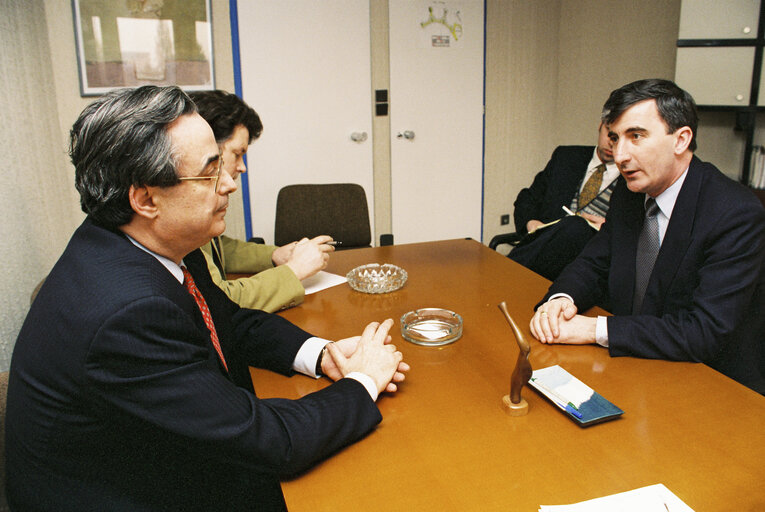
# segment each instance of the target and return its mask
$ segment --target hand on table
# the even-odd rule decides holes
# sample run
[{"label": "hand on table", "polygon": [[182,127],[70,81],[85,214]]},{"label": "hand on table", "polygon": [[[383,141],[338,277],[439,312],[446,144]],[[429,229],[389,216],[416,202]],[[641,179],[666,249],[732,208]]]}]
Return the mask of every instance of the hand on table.
[{"label": "hand on table", "polygon": [[332,246],[325,243],[333,240],[331,236],[325,235],[321,235],[311,239],[304,238],[297,242],[283,246],[276,250],[272,256],[273,261],[278,265],[286,257],[285,263],[295,274],[300,281],[315,274],[326,267],[329,260],[329,254],[336,249]]},{"label": "hand on table", "polygon": [[402,353],[396,350],[388,333],[394,322],[390,318],[381,323],[373,322],[367,325],[362,335],[344,339],[329,344],[321,363],[323,373],[334,381],[338,380],[352,372],[361,372],[372,378],[380,391],[396,392],[397,384],[405,379],[405,372],[411,368],[404,362]]},{"label": "hand on table", "polygon": [[577,309],[574,303],[567,297],[560,297],[542,304],[536,311],[530,323],[530,328],[533,335],[542,343],[557,343],[580,344],[595,343],[597,319],[576,314]]}]

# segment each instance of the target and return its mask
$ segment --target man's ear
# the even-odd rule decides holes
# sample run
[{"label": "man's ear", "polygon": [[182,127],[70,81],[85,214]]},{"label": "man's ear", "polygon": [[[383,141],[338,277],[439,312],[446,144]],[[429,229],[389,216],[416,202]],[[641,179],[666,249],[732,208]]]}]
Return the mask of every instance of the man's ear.
[{"label": "man's ear", "polygon": [[153,219],[158,215],[158,210],[154,200],[153,192],[155,191],[155,187],[149,187],[145,186],[137,187],[135,185],[131,185],[128,196],[131,207],[136,213],[138,215],[149,219]]},{"label": "man's ear", "polygon": [[674,150],[676,155],[679,155],[685,152],[689,147],[693,137],[693,132],[690,127],[684,126],[675,131],[676,141]]}]

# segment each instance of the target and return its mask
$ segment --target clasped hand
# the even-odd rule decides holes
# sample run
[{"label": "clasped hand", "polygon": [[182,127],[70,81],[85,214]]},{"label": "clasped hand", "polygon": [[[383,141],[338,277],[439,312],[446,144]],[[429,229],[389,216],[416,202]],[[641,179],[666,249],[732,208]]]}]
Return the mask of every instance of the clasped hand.
[{"label": "clasped hand", "polygon": [[322,372],[328,377],[335,381],[340,379],[352,372],[361,372],[372,378],[377,386],[379,392],[385,391],[394,392],[398,389],[396,384],[405,380],[405,372],[411,368],[403,361],[403,355],[392,343],[392,337],[388,334],[393,322],[390,318],[381,323],[373,322],[367,325],[362,335],[343,339],[327,345],[327,350],[321,362]]},{"label": "clasped hand", "polygon": [[568,297],[560,297],[542,304],[537,310],[531,320],[530,327],[532,333],[540,342],[545,343],[586,344],[595,342],[596,324],[597,319],[577,314],[577,307]]}]

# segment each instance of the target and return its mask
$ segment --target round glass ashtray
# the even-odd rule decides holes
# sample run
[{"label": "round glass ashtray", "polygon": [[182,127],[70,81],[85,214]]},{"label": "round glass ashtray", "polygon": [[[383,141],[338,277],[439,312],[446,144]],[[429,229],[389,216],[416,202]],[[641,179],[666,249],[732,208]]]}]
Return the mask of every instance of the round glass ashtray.
[{"label": "round glass ashtray", "polygon": [[427,346],[441,346],[455,342],[461,337],[463,329],[463,318],[458,314],[448,310],[437,308],[421,308],[404,314],[401,318],[401,329],[403,338],[415,344]]},{"label": "round glass ashtray", "polygon": [[375,263],[360,266],[353,269],[346,276],[348,282],[352,289],[363,293],[376,294],[388,293],[396,290],[402,287],[405,283],[407,279],[407,274],[405,270],[395,265],[389,264],[379,264]]}]

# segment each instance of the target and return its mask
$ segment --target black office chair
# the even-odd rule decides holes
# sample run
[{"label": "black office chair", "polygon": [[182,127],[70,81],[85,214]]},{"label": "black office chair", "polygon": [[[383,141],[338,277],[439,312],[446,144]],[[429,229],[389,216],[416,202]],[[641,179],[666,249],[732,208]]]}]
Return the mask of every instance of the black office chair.
[{"label": "black office chair", "polygon": [[[332,236],[334,240],[342,242],[338,250],[371,246],[371,235],[368,206],[365,191],[360,185],[349,183],[334,183],[332,184],[298,184],[285,186],[279,192],[277,199],[274,236],[276,245],[281,246],[305,237],[310,238],[324,234]],[[385,234],[380,236],[380,245],[393,245],[393,235]]]},{"label": "black office chair", "polygon": [[496,250],[499,245],[505,245],[516,246],[522,240],[523,236],[516,232],[511,233],[500,234],[495,236],[490,240],[489,245],[489,249]]}]

